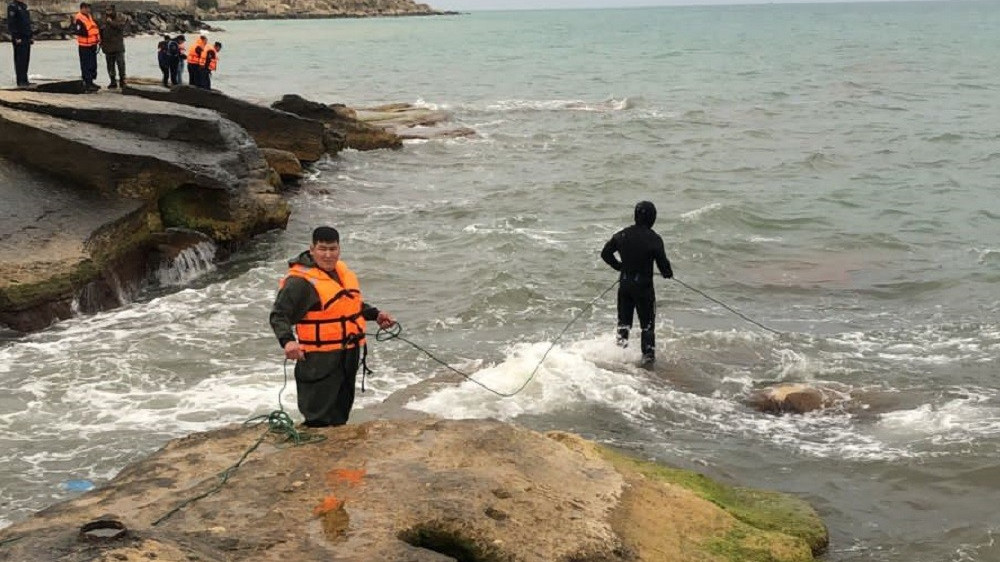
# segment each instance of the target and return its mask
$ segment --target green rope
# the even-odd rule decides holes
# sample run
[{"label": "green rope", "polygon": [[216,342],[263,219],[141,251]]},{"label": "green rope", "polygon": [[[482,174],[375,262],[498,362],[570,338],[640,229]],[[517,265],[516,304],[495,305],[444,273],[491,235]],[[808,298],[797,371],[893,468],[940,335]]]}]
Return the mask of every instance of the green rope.
[{"label": "green rope", "polygon": [[246,460],[263,442],[269,434],[277,434],[286,436],[285,442],[291,442],[296,446],[325,440],[325,436],[304,433],[297,430],[294,421],[284,409],[281,397],[288,384],[287,358],[283,365],[284,381],[282,387],[278,394],[279,409],[267,414],[256,416],[245,421],[244,426],[258,426],[267,423],[267,431],[263,432],[251,446],[247,448],[238,460],[219,474],[219,481],[207,491],[185,500],[154,521],[151,526],[156,526],[165,521],[184,508],[219,491]]},{"label": "green rope", "polygon": [[20,535],[16,536],[6,539],[0,540],[0,547],[4,547],[9,544],[13,543],[25,537],[27,535]]}]

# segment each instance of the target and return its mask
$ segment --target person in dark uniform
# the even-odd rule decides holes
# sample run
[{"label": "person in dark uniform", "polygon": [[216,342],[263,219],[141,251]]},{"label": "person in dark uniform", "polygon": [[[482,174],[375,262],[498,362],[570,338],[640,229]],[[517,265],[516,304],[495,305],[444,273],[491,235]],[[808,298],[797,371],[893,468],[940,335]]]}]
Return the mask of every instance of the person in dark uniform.
[{"label": "person in dark uniform", "polygon": [[31,46],[33,43],[30,13],[25,2],[21,0],[11,0],[7,8],[7,23],[13,46],[16,86],[22,88],[32,86],[28,79],[28,70]]},{"label": "person in dark uniform", "polygon": [[125,51],[125,43],[124,39],[128,22],[127,16],[119,17],[114,4],[106,5],[104,16],[99,25],[99,30],[101,39],[100,46],[105,55],[110,82],[108,89],[125,88],[126,74]]},{"label": "person in dark uniform", "polygon": [[654,204],[648,201],[641,201],[635,207],[634,216],[635,224],[616,233],[605,245],[601,253],[602,259],[615,270],[620,272],[620,281],[617,300],[618,323],[616,342],[622,347],[627,347],[634,311],[638,313],[641,332],[640,340],[643,365],[652,364],[655,360],[655,313],[656,305],[653,281],[653,263],[655,262],[660,273],[665,278],[673,278],[671,265],[666,255],[662,239],[652,228],[656,219],[657,212]]},{"label": "person in dark uniform", "polygon": [[295,372],[298,406],[307,427],[321,427],[346,424],[354,401],[356,375],[367,351],[364,337],[366,321],[375,321],[382,328],[388,328],[396,324],[392,316],[364,302],[356,276],[340,258],[340,238],[336,229],[326,226],[313,230],[311,248],[289,261],[289,271],[282,281],[270,314],[270,324],[284,352],[285,358],[296,361]]}]

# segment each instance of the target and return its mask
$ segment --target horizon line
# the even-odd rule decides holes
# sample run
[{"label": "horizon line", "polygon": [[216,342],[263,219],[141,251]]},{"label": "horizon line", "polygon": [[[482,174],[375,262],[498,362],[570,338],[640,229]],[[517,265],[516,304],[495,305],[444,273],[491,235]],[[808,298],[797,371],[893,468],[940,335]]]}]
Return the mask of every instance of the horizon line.
[{"label": "horizon line", "polygon": [[454,8],[433,6],[432,9],[442,11],[453,11],[461,13],[535,11],[612,10],[623,9],[689,7],[772,5],[826,5],[859,4],[950,3],[959,4],[986,3],[991,0],[710,0],[706,1],[692,0],[680,0],[668,3],[644,3],[615,6],[540,6],[473,8]]}]

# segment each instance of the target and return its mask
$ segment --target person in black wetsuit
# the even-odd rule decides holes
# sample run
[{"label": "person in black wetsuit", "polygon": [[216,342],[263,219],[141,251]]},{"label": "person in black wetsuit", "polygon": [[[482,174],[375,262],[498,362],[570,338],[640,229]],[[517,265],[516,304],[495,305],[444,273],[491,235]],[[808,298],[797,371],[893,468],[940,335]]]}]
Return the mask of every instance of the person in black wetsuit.
[{"label": "person in black wetsuit", "polygon": [[652,228],[657,214],[655,205],[648,201],[640,201],[635,207],[634,216],[635,224],[616,233],[605,245],[601,253],[602,259],[615,270],[620,272],[620,282],[617,301],[618,323],[616,340],[619,346],[626,348],[633,319],[633,311],[637,311],[641,330],[641,341],[642,363],[647,365],[655,362],[655,294],[653,282],[653,263],[655,262],[660,273],[665,278],[672,278],[673,274],[670,262],[666,256],[662,239]]}]

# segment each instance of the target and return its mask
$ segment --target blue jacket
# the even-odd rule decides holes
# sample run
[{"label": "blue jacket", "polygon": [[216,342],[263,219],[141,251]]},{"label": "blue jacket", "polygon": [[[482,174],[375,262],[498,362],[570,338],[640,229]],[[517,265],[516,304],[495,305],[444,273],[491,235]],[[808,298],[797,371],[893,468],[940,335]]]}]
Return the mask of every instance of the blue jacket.
[{"label": "blue jacket", "polygon": [[30,40],[32,36],[31,20],[27,5],[19,0],[12,0],[7,7],[7,20],[9,31],[13,39]]}]

